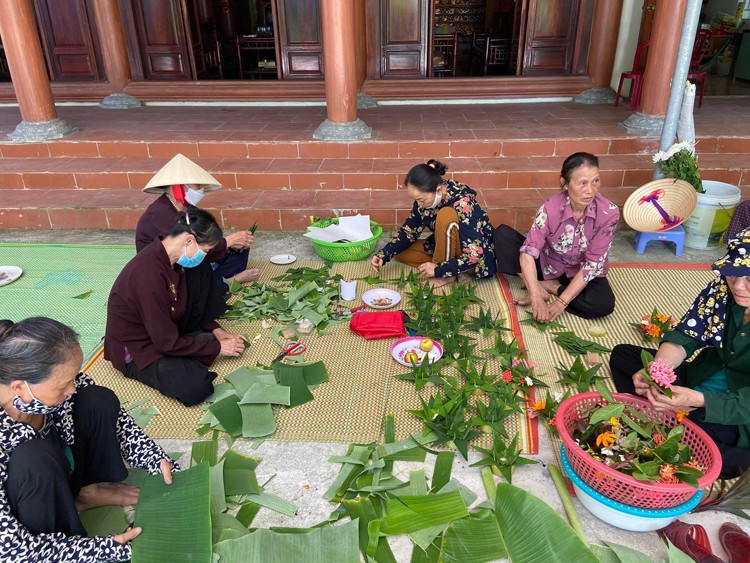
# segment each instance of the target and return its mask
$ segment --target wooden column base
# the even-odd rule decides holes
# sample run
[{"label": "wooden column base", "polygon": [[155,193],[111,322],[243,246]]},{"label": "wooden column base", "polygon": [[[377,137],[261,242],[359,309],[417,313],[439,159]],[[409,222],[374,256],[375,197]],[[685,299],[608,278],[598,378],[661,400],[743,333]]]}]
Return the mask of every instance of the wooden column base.
[{"label": "wooden column base", "polygon": [[60,119],[57,118],[49,121],[35,122],[23,121],[16,127],[14,131],[8,134],[8,138],[13,141],[18,143],[37,142],[43,142],[48,140],[59,139],[63,138],[79,130],[69,125]]}]

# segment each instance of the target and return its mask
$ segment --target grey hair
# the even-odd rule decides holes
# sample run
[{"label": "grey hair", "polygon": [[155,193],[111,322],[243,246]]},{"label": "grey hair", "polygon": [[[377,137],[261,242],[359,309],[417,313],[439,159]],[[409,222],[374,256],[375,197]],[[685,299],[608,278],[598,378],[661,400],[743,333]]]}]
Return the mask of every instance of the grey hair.
[{"label": "grey hair", "polygon": [[16,380],[22,380],[32,384],[41,383],[50,377],[54,368],[68,361],[76,350],[80,347],[77,332],[68,326],[53,319],[45,317],[31,317],[17,323],[7,320],[0,320],[0,384],[7,385]]}]

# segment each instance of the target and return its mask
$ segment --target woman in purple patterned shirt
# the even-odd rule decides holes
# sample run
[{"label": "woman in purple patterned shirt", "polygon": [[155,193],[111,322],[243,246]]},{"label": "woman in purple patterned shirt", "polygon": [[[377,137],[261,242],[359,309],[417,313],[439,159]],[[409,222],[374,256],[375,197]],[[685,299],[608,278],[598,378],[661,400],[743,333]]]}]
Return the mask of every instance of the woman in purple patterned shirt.
[{"label": "woman in purple patterned shirt", "polygon": [[596,318],[612,314],[616,300],[606,277],[608,269],[608,254],[620,215],[618,207],[599,194],[600,178],[597,156],[580,151],[568,157],[563,164],[560,178],[561,192],[549,198],[539,209],[526,237],[505,224],[495,229],[494,240],[499,272],[511,275],[522,275],[528,294],[518,301],[517,305],[530,305],[535,319],[540,322],[554,321],[564,310],[584,318]]}]

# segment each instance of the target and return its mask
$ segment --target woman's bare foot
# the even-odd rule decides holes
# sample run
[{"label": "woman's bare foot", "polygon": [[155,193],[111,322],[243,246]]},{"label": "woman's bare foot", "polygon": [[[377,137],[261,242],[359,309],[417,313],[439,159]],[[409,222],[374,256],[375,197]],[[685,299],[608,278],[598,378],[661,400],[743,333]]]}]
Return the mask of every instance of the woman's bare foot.
[{"label": "woman's bare foot", "polygon": [[516,300],[515,303],[518,306],[526,306],[530,304],[531,300],[528,294],[523,297]]},{"label": "woman's bare foot", "polygon": [[554,279],[552,280],[543,280],[539,282],[540,286],[550,295],[557,295],[557,291],[560,286],[561,288],[561,284],[558,280]]},{"label": "woman's bare foot", "polygon": [[112,484],[104,483],[87,485],[81,489],[75,502],[76,506],[79,511],[104,506],[123,506],[134,505],[138,502],[139,489],[134,486],[121,483]]},{"label": "woman's bare foot", "polygon": [[257,280],[260,275],[260,270],[256,268],[250,268],[252,269],[247,269],[235,275],[233,279],[241,283],[245,283]]}]

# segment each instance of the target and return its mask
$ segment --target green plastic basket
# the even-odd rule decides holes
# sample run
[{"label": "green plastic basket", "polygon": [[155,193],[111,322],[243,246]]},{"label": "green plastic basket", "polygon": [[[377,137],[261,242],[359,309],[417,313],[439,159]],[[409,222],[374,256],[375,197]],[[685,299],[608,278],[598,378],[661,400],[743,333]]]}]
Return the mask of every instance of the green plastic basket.
[{"label": "green plastic basket", "polygon": [[[363,260],[373,253],[378,240],[382,233],[383,229],[379,224],[371,220],[370,225],[373,233],[373,237],[362,241],[349,243],[339,242],[328,242],[310,239],[317,253],[325,260],[333,262],[342,262]],[[332,218],[318,221],[312,224],[313,227],[325,228],[331,224],[338,224],[339,218]]]}]

